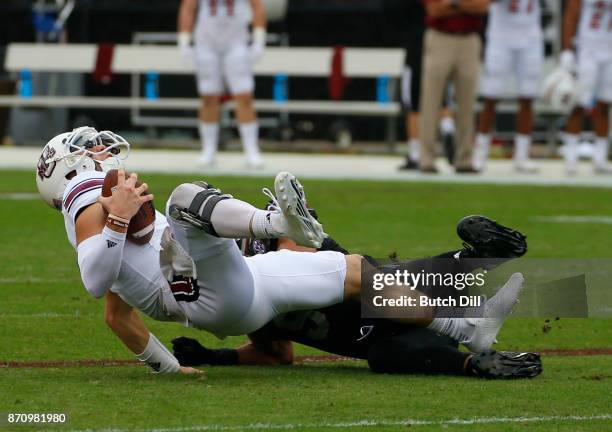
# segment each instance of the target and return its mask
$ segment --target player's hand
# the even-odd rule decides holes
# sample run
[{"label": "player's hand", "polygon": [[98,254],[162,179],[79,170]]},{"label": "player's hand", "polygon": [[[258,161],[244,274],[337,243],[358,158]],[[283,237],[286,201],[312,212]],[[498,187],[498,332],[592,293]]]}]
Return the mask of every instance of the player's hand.
[{"label": "player's hand", "polygon": [[190,367],[185,367],[181,366],[179,370],[179,373],[184,374],[189,374],[200,375],[204,373],[202,370],[197,369]]},{"label": "player's hand", "polygon": [[171,341],[173,348],[173,353],[181,365],[190,366],[196,366],[204,364],[210,364],[210,350],[200,344],[197,340],[186,337],[177,337]]},{"label": "player's hand", "polygon": [[250,49],[251,60],[253,64],[257,63],[263,56],[265,52],[266,46],[266,32],[265,28],[261,27],[257,27],[253,29],[252,39],[252,43]]},{"label": "player's hand", "polygon": [[137,174],[133,173],[126,179],[126,174],[124,169],[119,169],[117,176],[117,184],[111,196],[107,197],[99,196],[98,201],[108,213],[129,220],[137,213],[142,205],[146,202],[153,200],[153,194],[141,195],[147,190],[148,186],[146,183],[136,186],[137,180]]},{"label": "player's hand", "polygon": [[188,67],[193,65],[194,61],[194,51],[191,45],[191,34],[186,32],[179,32],[177,38],[177,45],[179,52],[179,56],[180,62],[183,66]]},{"label": "player's hand", "polygon": [[565,50],[560,53],[559,63],[562,68],[567,71],[571,73],[575,72],[576,64],[576,60],[574,52],[570,50]]}]

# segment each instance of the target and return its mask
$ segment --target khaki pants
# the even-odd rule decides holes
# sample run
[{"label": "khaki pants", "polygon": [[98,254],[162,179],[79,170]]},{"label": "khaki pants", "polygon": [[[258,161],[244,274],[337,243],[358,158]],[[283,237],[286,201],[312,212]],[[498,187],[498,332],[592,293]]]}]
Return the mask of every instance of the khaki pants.
[{"label": "khaki pants", "polygon": [[480,67],[480,55],[482,44],[480,37],[476,34],[461,35],[444,33],[431,29],[427,29],[424,41],[424,65],[422,75],[420,125],[421,156],[420,163],[421,168],[429,168],[434,166],[437,125],[445,87],[449,79],[453,79],[457,105],[456,119],[457,129],[457,146],[454,163],[456,168],[467,168],[472,167],[472,146],[474,123],[474,110]]}]

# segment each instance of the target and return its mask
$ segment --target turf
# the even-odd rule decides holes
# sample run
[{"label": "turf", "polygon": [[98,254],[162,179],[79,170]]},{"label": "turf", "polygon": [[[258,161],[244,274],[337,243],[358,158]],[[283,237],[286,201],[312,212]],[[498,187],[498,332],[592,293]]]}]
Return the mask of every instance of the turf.
[{"label": "turf", "polygon": [[[440,425],[426,423],[459,418],[581,416],[612,415],[612,356],[554,357],[544,357],[545,374],[532,381],[494,382],[455,377],[388,376],[370,374],[364,362],[321,363],[272,368],[259,367],[207,368],[205,377],[154,376],[143,367],[0,368],[0,412],[66,412],[70,418],[64,428],[81,429],[117,428],[122,429],[232,426],[237,429],[253,424],[294,425],[301,430],[320,430],[343,423],[349,429],[358,427],[354,422],[366,420],[378,425],[377,430],[397,430],[405,418],[427,422],[413,425],[420,430],[438,429]],[[459,247],[453,226],[462,215],[484,213],[528,233],[531,257],[564,258],[610,258],[611,224],[544,224],[533,216],[612,214],[609,190],[580,188],[322,181],[304,181],[311,203],[315,205],[329,233],[352,251],[383,257],[394,251],[403,257],[426,256]],[[61,217],[37,199],[16,200],[6,194],[36,192],[31,172],[1,171],[0,176],[0,215],[4,245],[0,250],[0,360],[134,359],[102,322],[103,303],[90,298],[81,285],[75,255],[65,237]],[[553,348],[610,348],[612,321],[604,319],[563,319],[549,323],[544,330],[544,318],[518,318],[510,319],[500,335],[500,348],[540,349]],[[444,425],[452,430],[612,430],[611,418],[583,421],[556,420],[468,425]],[[271,186],[271,179],[243,178],[214,178],[209,181],[240,198],[256,203],[265,200],[259,191],[262,186]],[[146,319],[147,326],[164,342],[180,334],[196,337],[212,347],[239,344],[244,338],[230,338],[220,341],[204,333]],[[156,202],[160,208],[173,187],[189,177],[147,174],[146,178],[156,195]],[[314,350],[298,346],[297,355],[320,353]],[[41,430],[38,426],[5,428],[19,430]]]}]

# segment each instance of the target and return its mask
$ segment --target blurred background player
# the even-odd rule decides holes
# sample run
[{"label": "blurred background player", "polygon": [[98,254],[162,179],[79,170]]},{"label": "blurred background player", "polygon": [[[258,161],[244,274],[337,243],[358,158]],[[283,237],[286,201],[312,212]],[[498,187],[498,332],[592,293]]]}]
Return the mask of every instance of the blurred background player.
[{"label": "blurred background player", "polygon": [[[593,157],[594,172],[599,173],[612,173],[612,168],[608,162],[609,138],[609,105],[612,101],[612,0],[569,0],[566,6],[562,44],[564,49],[560,59],[561,67],[573,72],[577,72],[579,84],[579,97],[578,104],[573,110],[567,122],[564,137],[566,170],[569,175],[576,174],[578,166],[578,142],[583,123],[584,110],[594,106],[592,113],[594,131],[596,136]],[[575,41],[577,60],[572,50]]]},{"label": "blurred background player", "polygon": [[473,116],[480,64],[480,55],[482,43],[479,34],[483,24],[483,17],[488,11],[490,0],[424,0],[427,16],[427,28],[424,44],[424,77],[422,85],[420,130],[421,144],[420,166],[421,172],[436,173],[437,169],[434,164],[435,152],[436,125],[445,87],[450,79],[453,79],[457,102],[457,145],[454,162],[457,173],[472,173],[476,172],[472,165],[472,144],[474,124]]},{"label": "blurred background player", "polygon": [[[247,166],[251,168],[261,168],[263,163],[258,146],[258,125],[253,103],[254,80],[252,66],[264,53],[266,41],[266,15],[262,0],[182,0],[178,20],[178,44],[183,63],[195,60],[198,90],[203,102],[199,113],[199,130],[202,143],[202,153],[199,159],[200,164],[209,166],[214,165],[219,139],[220,100],[225,91],[226,83],[236,105],[235,113],[239,126],[239,131],[247,161]],[[251,13],[252,9],[252,42],[249,47],[248,23]],[[195,53],[191,48],[192,34],[195,48]]]},{"label": "blurred background player", "polygon": [[[419,119],[422,63],[423,57],[423,41],[425,30],[425,11],[421,0],[405,0],[405,16],[407,20],[408,32],[405,54],[405,66],[402,73],[401,88],[401,98],[403,107],[406,112],[406,129],[408,137],[408,153],[405,161],[398,169],[403,170],[409,170],[418,169],[419,165],[420,144],[419,135]],[[450,91],[446,90],[445,107],[442,112],[442,117],[440,121],[440,131],[446,155],[452,165],[454,156],[454,143],[455,125],[452,111],[448,108],[450,97]]]},{"label": "blurred background player", "polygon": [[531,173],[538,171],[538,166],[529,160],[534,118],[531,101],[537,96],[544,51],[543,33],[541,27],[541,10],[539,0],[496,0],[490,7],[487,31],[487,41],[482,79],[481,93],[484,98],[483,108],[480,114],[478,132],[475,143],[474,158],[474,167],[479,170],[485,169],[489,153],[491,138],[490,134],[495,118],[495,107],[497,102],[505,93],[507,80],[510,76],[514,76],[519,102],[519,110],[517,114],[517,133],[514,140],[514,163],[516,171]]}]

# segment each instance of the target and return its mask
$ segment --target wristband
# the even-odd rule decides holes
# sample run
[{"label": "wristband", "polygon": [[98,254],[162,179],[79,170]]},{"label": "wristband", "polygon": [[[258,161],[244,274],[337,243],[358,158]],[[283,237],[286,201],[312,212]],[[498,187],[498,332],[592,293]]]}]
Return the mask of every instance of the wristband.
[{"label": "wristband", "polygon": [[180,369],[180,365],[178,361],[156,337],[151,333],[149,333],[149,340],[144,351],[136,356],[140,361],[147,364],[157,373],[177,373]]},{"label": "wristband", "polygon": [[128,228],[129,226],[129,220],[115,216],[116,215],[109,214],[107,217],[106,224],[112,226],[112,225],[117,226],[123,228]]},{"label": "wristband", "polygon": [[127,233],[125,232],[119,232],[112,230],[109,226],[105,226],[102,231],[102,235],[104,239],[113,241],[116,243],[123,243],[126,239]]}]

